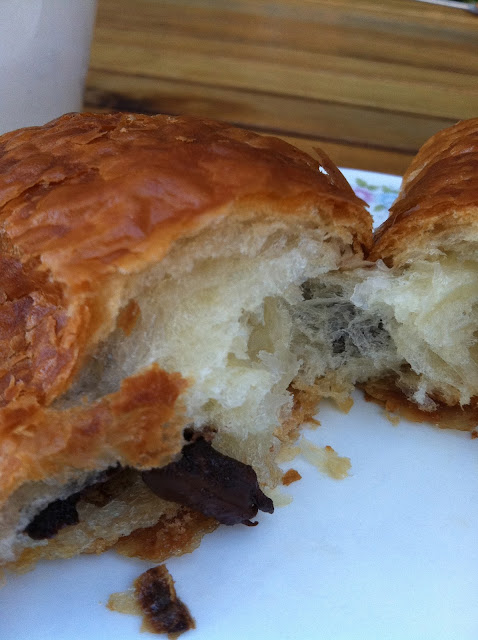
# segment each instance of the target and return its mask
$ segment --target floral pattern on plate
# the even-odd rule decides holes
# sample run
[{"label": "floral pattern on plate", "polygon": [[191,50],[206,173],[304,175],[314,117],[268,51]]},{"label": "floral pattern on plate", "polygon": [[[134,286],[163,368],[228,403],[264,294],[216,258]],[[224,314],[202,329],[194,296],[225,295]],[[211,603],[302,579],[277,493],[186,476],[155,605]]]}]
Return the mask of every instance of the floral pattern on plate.
[{"label": "floral pattern on plate", "polygon": [[356,170],[344,169],[342,171],[357,195],[368,205],[369,210],[373,217],[374,221],[374,226],[378,226],[387,219],[389,210],[398,195],[400,186],[401,178],[397,176]]}]

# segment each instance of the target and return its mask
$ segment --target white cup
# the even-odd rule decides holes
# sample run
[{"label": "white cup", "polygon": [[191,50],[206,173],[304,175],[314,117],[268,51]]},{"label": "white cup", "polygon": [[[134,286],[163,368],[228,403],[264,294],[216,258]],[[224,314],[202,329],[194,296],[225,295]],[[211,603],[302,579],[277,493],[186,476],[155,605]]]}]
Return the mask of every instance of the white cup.
[{"label": "white cup", "polygon": [[84,83],[88,67],[91,39],[96,11],[96,0],[0,0],[0,133],[26,126],[42,124],[66,112],[77,111],[82,108]]}]

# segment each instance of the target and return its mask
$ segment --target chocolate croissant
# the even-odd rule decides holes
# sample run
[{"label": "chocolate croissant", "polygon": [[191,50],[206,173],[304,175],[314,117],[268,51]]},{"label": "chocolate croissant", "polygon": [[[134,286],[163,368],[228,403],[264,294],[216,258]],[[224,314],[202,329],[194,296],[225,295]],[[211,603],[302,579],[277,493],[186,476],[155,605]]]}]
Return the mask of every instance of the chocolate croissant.
[{"label": "chocolate croissant", "polygon": [[334,308],[336,282],[342,272],[361,267],[372,242],[371,217],[333,163],[319,151],[319,161],[281,141],[205,120],[160,116],[69,114],[46,125],[9,133],[0,138],[0,226],[1,230],[0,341],[0,561],[10,567],[25,567],[41,557],[60,557],[106,549],[131,532],[166,519],[169,524],[190,508],[220,522],[252,524],[258,509],[272,512],[272,502],[261,490],[273,487],[281,476],[275,460],[283,443],[289,442],[322,395],[345,397],[351,386],[351,376],[339,373],[349,346]]},{"label": "chocolate croissant", "polygon": [[392,399],[392,405],[399,409],[406,397],[409,416],[417,406],[430,421],[465,429],[475,426],[478,421],[477,401],[478,397],[478,264],[477,260],[478,236],[478,118],[456,124],[438,133],[424,144],[404,176],[399,196],[391,209],[389,218],[375,233],[373,250],[368,257],[379,265],[374,273],[354,291],[354,302],[362,308],[381,315],[383,323],[404,363],[390,378],[368,383],[369,392],[383,400]]},{"label": "chocolate croissant", "polygon": [[475,237],[478,190],[475,179],[478,120],[461,123],[431,139],[413,161],[388,221],[372,236],[372,218],[333,163],[318,149],[316,160],[284,142],[206,120],[160,116],[72,114],[42,126],[13,132],[0,137],[0,286],[0,564],[22,569],[42,557],[63,557],[125,545],[140,531],[167,529],[167,551],[180,551],[185,544],[184,521],[199,511],[205,520],[196,520],[198,535],[216,522],[253,525],[258,511],[273,512],[269,493],[281,476],[277,463],[281,447],[293,441],[302,422],[314,415],[320,398],[331,398],[345,409],[356,384],[389,407],[422,419],[466,429],[475,424],[478,387],[476,352],[478,294]]}]

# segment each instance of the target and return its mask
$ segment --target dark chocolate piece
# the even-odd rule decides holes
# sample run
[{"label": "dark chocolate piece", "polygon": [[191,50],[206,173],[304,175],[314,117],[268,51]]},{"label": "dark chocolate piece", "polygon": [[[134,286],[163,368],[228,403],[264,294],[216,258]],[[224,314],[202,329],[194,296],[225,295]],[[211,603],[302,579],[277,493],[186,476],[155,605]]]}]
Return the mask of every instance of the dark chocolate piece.
[{"label": "dark chocolate piece", "polygon": [[179,460],[164,467],[144,472],[142,478],[149,488],[161,498],[182,504],[216,519],[223,524],[230,525],[241,523],[252,526],[258,523],[250,520],[256,516],[258,509],[272,514],[274,509],[272,500],[263,494],[259,486],[256,474],[252,467],[216,451],[205,439],[201,437],[190,444],[184,446]]},{"label": "dark chocolate piece", "polygon": [[66,526],[78,524],[79,518],[76,506],[80,498],[101,507],[108,503],[113,498],[112,485],[108,481],[112,478],[112,482],[118,484],[118,478],[123,480],[123,486],[131,483],[130,477],[123,478],[126,472],[117,465],[97,474],[95,483],[85,487],[81,490],[64,499],[57,499],[49,504],[33,518],[29,525],[23,531],[34,540],[48,539],[57,534],[59,530]]},{"label": "dark chocolate piece", "polygon": [[59,499],[52,502],[33,518],[29,525],[26,527],[25,532],[31,538],[35,540],[49,539],[58,533],[59,530],[66,526],[71,525],[78,524],[79,520],[76,504],[80,498],[80,493],[76,493],[65,499]]},{"label": "dark chocolate piece", "polygon": [[188,609],[177,596],[174,586],[174,582],[165,565],[161,565],[148,570],[138,577],[134,584],[136,597],[145,616],[145,620],[148,630],[158,633],[165,633],[178,635],[195,627],[195,623]]}]

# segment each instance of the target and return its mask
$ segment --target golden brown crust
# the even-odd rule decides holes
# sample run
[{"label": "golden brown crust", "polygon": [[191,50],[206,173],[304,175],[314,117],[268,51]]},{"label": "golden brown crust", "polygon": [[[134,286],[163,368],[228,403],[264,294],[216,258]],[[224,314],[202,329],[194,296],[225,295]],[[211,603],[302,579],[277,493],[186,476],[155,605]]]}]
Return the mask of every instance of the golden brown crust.
[{"label": "golden brown crust", "polygon": [[[131,534],[120,537],[111,536],[108,540],[100,537],[92,540],[90,545],[81,552],[88,554],[100,554],[112,548],[122,555],[157,562],[162,562],[171,557],[184,555],[193,551],[199,546],[204,536],[213,531],[219,526],[219,522],[200,513],[183,506],[171,504],[170,511],[159,516],[157,523],[151,526],[135,529]],[[30,570],[41,560],[63,558],[69,558],[78,554],[77,542],[66,543],[58,538],[49,539],[46,545],[26,548],[15,561],[5,566],[10,571],[20,573]]]},{"label": "golden brown crust", "polygon": [[133,557],[156,562],[162,562],[171,557],[189,553],[198,547],[204,535],[215,530],[220,525],[215,519],[207,517],[200,513],[181,506],[177,513],[172,517],[166,515],[161,517],[157,524],[150,527],[135,530],[130,535],[120,538],[113,548],[121,554],[129,557]]},{"label": "golden brown crust", "polygon": [[119,462],[126,466],[145,468],[167,464],[180,449],[183,443],[182,434],[183,423],[178,408],[178,398],[186,386],[184,380],[177,374],[168,374],[154,365],[150,369],[125,380],[118,392],[106,396],[93,405],[62,410],[41,407],[36,400],[24,399],[6,407],[0,413],[0,506],[22,484],[29,481],[39,481],[69,473],[73,470],[89,470],[104,469]]},{"label": "golden brown crust", "polygon": [[461,122],[438,133],[425,143],[411,164],[404,177],[400,194],[390,211],[389,219],[375,232],[374,246],[370,256],[371,260],[383,259],[389,265],[400,266],[413,259],[417,254],[449,248],[453,249],[461,242],[478,242],[478,181],[476,177],[478,170],[478,118]]},{"label": "golden brown crust", "polygon": [[437,408],[432,411],[421,410],[417,405],[406,398],[402,391],[397,388],[395,379],[391,377],[378,380],[372,380],[362,385],[365,392],[365,397],[368,401],[372,401],[384,407],[387,413],[403,417],[413,422],[422,423],[429,423],[441,428],[449,428],[464,431],[473,431],[478,421],[478,397],[472,398],[469,404],[465,406],[457,405],[449,406],[436,399]]},{"label": "golden brown crust", "polygon": [[0,350],[6,349],[5,365],[0,372],[0,404],[29,393],[46,405],[67,389],[87,353],[113,328],[124,275],[140,271],[163,257],[172,243],[227,215],[232,205],[247,218],[259,214],[300,217],[301,223],[323,227],[345,238],[360,252],[360,246],[368,248],[371,241],[370,217],[360,201],[328,158],[322,154],[319,162],[284,142],[211,121],[197,119],[116,114],[68,114],[44,126],[19,130],[0,137],[0,239],[2,252],[14,266],[13,287],[0,298]]}]

